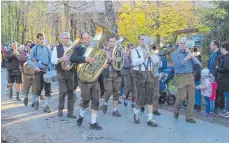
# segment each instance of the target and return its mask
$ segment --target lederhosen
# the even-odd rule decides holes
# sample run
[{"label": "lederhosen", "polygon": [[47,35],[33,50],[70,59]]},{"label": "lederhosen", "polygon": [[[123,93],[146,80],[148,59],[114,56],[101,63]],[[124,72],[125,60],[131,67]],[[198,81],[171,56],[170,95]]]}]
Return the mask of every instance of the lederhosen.
[{"label": "lederhosen", "polygon": [[[147,66],[144,62],[143,64],[139,65],[139,69],[138,71],[136,70],[132,71],[134,72],[136,81],[137,97],[136,105],[139,107],[143,107],[145,104],[149,105],[153,105],[153,84],[154,76],[151,70],[150,69],[152,69],[151,66],[151,60],[149,57],[147,64]],[[141,69],[142,65],[145,67],[146,71],[141,71]],[[135,49],[138,55],[138,58],[142,58],[141,57],[137,49]],[[150,68],[149,70],[148,67],[149,63],[150,64]]]},{"label": "lederhosen", "polygon": [[[119,95],[120,86],[121,82],[120,71],[113,70],[115,69],[113,68],[111,63],[108,63],[109,67],[107,68],[112,68],[112,71],[110,71],[107,69],[105,69],[103,73],[104,77],[104,89],[105,89],[103,97],[105,102],[108,102],[109,99],[112,94],[113,94],[113,100],[115,101],[119,101],[119,99],[120,93]],[[108,52],[110,58],[110,55],[109,50],[106,49],[107,53]]]}]

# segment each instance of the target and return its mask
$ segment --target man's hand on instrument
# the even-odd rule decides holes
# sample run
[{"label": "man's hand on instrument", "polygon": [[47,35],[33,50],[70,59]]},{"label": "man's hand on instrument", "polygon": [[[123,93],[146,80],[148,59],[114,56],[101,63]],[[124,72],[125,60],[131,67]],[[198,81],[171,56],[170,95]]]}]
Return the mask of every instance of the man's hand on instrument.
[{"label": "man's hand on instrument", "polygon": [[86,62],[91,63],[95,60],[94,59],[90,57],[87,57],[85,60]]},{"label": "man's hand on instrument", "polygon": [[183,60],[186,62],[193,57],[191,54],[188,54],[186,58]]},{"label": "man's hand on instrument", "polygon": [[70,56],[69,56],[66,55],[62,57],[62,60],[65,61],[65,62],[70,60]]},{"label": "man's hand on instrument", "polygon": [[147,54],[144,56],[144,60],[147,60],[150,56],[150,54]]},{"label": "man's hand on instrument", "polygon": [[40,72],[41,71],[37,66],[35,69],[36,72]]},{"label": "man's hand on instrument", "polygon": [[104,69],[107,69],[108,68],[108,64],[105,64],[104,67]]}]

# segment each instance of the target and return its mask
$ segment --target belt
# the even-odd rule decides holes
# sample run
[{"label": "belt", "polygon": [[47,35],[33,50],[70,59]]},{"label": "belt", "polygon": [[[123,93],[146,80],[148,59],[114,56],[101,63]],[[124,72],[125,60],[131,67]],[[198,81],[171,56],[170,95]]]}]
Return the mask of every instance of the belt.
[{"label": "belt", "polygon": [[49,66],[40,61],[38,61],[39,63],[45,66]]}]

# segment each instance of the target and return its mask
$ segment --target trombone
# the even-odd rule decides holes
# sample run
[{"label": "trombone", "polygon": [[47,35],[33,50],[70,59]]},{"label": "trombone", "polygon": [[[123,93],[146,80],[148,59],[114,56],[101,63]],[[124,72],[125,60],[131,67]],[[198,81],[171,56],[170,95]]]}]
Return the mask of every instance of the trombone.
[{"label": "trombone", "polygon": [[186,48],[186,50],[191,56],[192,54],[192,58],[201,68],[202,66],[202,65],[200,61],[194,56],[188,48]]}]

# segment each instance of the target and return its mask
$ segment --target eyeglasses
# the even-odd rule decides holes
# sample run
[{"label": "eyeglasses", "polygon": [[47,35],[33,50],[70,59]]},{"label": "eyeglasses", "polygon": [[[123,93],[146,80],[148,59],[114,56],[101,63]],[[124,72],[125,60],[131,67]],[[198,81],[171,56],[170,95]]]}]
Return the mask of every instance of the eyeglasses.
[{"label": "eyeglasses", "polygon": [[64,38],[61,39],[71,39],[68,37]]},{"label": "eyeglasses", "polygon": [[44,40],[44,38],[39,38],[39,40]]}]

